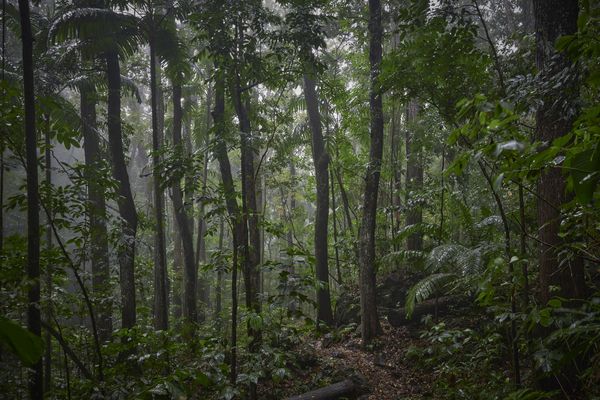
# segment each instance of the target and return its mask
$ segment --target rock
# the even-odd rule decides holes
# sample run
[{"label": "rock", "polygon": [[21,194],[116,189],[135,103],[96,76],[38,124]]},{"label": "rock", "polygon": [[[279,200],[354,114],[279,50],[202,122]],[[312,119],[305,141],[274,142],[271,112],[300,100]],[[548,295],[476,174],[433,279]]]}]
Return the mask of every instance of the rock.
[{"label": "rock", "polygon": [[343,326],[352,323],[360,324],[360,297],[354,293],[343,292],[337,300],[334,315],[335,322],[337,326]]}]

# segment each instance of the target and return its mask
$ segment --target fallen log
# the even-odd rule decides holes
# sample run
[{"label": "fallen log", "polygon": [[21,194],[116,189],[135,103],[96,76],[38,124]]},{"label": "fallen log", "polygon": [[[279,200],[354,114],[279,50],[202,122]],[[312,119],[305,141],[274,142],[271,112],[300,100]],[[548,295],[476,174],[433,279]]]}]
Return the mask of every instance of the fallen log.
[{"label": "fallen log", "polygon": [[340,382],[335,383],[325,387],[288,398],[285,400],[336,400],[342,398],[355,398],[359,393],[360,386],[349,378]]}]

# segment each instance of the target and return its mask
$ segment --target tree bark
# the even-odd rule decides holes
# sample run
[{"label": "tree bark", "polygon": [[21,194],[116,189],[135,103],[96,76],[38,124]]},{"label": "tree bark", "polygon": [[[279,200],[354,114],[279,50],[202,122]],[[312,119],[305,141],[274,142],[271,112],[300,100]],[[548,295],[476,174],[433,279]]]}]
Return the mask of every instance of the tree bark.
[{"label": "tree bark", "polygon": [[107,121],[110,153],[112,162],[112,170],[114,179],[118,182],[118,205],[119,213],[124,222],[122,228],[122,240],[119,244],[118,255],[120,267],[120,273],[122,328],[133,328],[136,323],[136,298],[134,272],[135,252],[135,244],[138,220],[125,160],[122,137],[121,114],[121,81],[119,61],[117,51],[113,50],[106,54],[108,89]]},{"label": "tree bark", "polygon": [[154,328],[158,330],[168,330],[167,277],[166,250],[164,226],[164,199],[159,166],[161,159],[159,152],[162,147],[162,136],[159,131],[158,111],[158,93],[157,70],[160,66],[157,61],[154,39],[150,39],[150,75],[151,97],[152,129],[152,142],[153,184],[155,227],[154,272]]},{"label": "tree bark", "polygon": [[328,174],[329,156],[327,152],[322,132],[321,118],[319,110],[315,79],[311,74],[315,73],[313,68],[304,73],[304,92],[310,128],[312,135],[312,153],[315,170],[316,184],[316,206],[314,234],[315,267],[316,277],[319,284],[317,291],[317,322],[329,326],[333,325],[333,317],[329,284],[328,247],[328,225],[329,203],[329,178]]},{"label": "tree bark", "polygon": [[232,300],[231,319],[231,336],[230,359],[231,373],[230,378],[231,382],[235,384],[237,376],[237,310],[238,306],[237,289],[237,273],[239,266],[239,248],[243,243],[247,242],[247,225],[244,224],[236,198],[236,194],[226,143],[224,138],[225,134],[225,85],[224,78],[221,72],[217,78],[215,85],[215,104],[213,114],[213,118],[216,130],[216,138],[215,153],[219,163],[221,178],[223,186],[226,206],[232,227],[233,257],[231,279],[231,296]]},{"label": "tree bark", "polygon": [[[420,144],[415,140],[417,135],[416,125],[418,120],[419,104],[416,99],[411,99],[408,105],[406,112],[407,126],[405,139],[406,143],[407,174],[406,179],[406,204],[407,208],[406,217],[406,226],[408,226],[422,223],[422,209],[417,200],[417,194],[422,189],[423,183],[423,170],[421,158],[422,153]],[[423,240],[421,232],[415,232],[408,237],[407,242],[407,250],[414,250],[421,251],[423,248]]]},{"label": "tree bark", "polygon": [[[194,254],[192,228],[183,203],[183,194],[180,181],[176,179],[172,186],[174,211],[182,242],[183,247],[184,263],[183,284],[184,288],[183,299],[183,319],[190,323],[197,323],[198,321],[196,298],[197,290],[197,274]],[[182,157],[184,150],[182,140],[182,123],[183,113],[181,105],[181,100],[182,94],[181,89],[180,76],[172,82],[173,88],[172,94],[173,100],[173,144]]]},{"label": "tree bark", "polygon": [[[50,116],[44,115],[45,129],[45,183],[49,189],[52,185],[52,169],[51,146],[51,139]],[[47,331],[45,336],[44,373],[44,392],[50,391],[52,387],[52,337]],[[47,258],[45,274],[46,300],[45,314],[46,318],[50,317],[52,313],[52,293],[53,289],[52,274],[52,264],[49,257]],[[52,239],[53,235],[51,218],[52,212],[52,208],[50,204],[46,208],[49,215],[46,218],[45,238],[47,251],[52,251]]]},{"label": "tree bark", "polygon": [[102,161],[102,157],[97,129],[96,102],[96,93],[92,86],[83,85],[80,89],[80,109],[84,142],[84,151],[87,174],[88,198],[88,215],[90,227],[90,253],[92,272],[92,288],[97,301],[101,299],[96,306],[98,318],[98,329],[99,337],[102,342],[108,341],[112,332],[112,303],[108,294],[110,273],[109,266],[109,252],[108,235],[106,223],[106,202],[103,189],[94,171],[98,171]]},{"label": "tree bark", "polygon": [[[539,260],[540,300],[544,305],[553,295],[550,290],[551,285],[561,287],[561,295],[568,298],[581,297],[585,291],[585,284],[577,277],[583,275],[583,263],[577,261],[560,264],[559,253],[563,241],[559,235],[562,216],[560,208],[566,200],[565,181],[560,167],[552,166],[543,170],[538,180],[538,227],[540,246]],[[549,80],[571,66],[570,60],[564,55],[560,54],[555,57],[554,43],[561,36],[576,33],[579,8],[577,0],[533,0],[534,7],[537,49],[536,56],[536,65],[544,80]],[[563,105],[573,105],[577,96],[577,83],[572,80],[556,88],[543,99],[543,103],[538,109],[536,115],[536,139],[547,144],[569,132],[574,118],[563,110]]]},{"label": "tree bark", "polygon": [[[40,295],[40,250],[39,215],[38,166],[34,82],[33,67],[33,40],[31,28],[29,0],[19,0],[19,8],[21,27],[23,71],[24,117],[26,153],[27,183],[27,277],[29,281],[27,319],[27,325],[30,332],[37,336],[41,336]],[[43,400],[43,376],[42,363],[41,359],[31,367],[28,384],[30,397],[33,400]]]},{"label": "tree bark", "polygon": [[[260,315],[261,307],[259,295],[260,275],[259,267],[260,261],[260,233],[258,221],[258,213],[256,197],[256,187],[254,161],[253,138],[247,105],[243,101],[239,81],[232,89],[232,98],[239,123],[240,132],[242,195],[242,217],[243,223],[247,228],[247,240],[241,243],[244,248],[244,277],[246,296],[246,308]],[[249,334],[252,338],[250,345],[251,349],[255,349],[261,339],[261,332],[248,326]],[[251,387],[252,392],[255,387]]]},{"label": "tree bark", "polygon": [[377,311],[376,296],[375,240],[377,204],[384,135],[382,94],[378,82],[382,57],[382,20],[380,0],[369,0],[369,45],[370,79],[371,86],[370,91],[370,136],[371,140],[369,158],[365,180],[365,185],[362,222],[359,236],[360,240],[359,250],[361,325],[361,334],[364,346],[368,345],[374,337],[378,335],[381,330]]}]

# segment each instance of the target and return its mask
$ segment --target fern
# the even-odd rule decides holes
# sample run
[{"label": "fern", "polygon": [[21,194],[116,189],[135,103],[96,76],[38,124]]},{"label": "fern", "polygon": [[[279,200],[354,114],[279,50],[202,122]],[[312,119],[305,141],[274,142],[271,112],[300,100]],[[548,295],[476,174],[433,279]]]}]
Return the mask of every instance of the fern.
[{"label": "fern", "polygon": [[453,273],[438,273],[436,274],[430,275],[413,285],[408,292],[405,307],[407,318],[411,318],[416,304],[420,303],[430,298],[430,297],[443,291],[457,281],[458,275]]}]

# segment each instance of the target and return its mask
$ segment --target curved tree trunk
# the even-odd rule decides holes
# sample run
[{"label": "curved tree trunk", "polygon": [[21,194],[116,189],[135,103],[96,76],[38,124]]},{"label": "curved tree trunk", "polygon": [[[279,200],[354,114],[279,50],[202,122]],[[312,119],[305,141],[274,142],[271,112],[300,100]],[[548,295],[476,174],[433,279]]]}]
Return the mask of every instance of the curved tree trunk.
[{"label": "curved tree trunk", "polygon": [[376,301],[375,243],[377,204],[384,135],[383,112],[382,97],[378,82],[382,55],[382,40],[381,7],[380,0],[369,0],[369,25],[370,47],[369,57],[371,69],[370,110],[371,117],[370,132],[371,141],[369,162],[365,179],[365,188],[363,204],[363,217],[359,237],[360,241],[359,250],[361,322],[361,334],[364,346],[368,345],[374,337],[378,335],[381,330],[378,317]]},{"label": "curved tree trunk", "polygon": [[122,328],[133,328],[136,323],[136,298],[134,274],[135,244],[138,220],[125,160],[122,137],[121,114],[121,81],[118,54],[115,49],[106,55],[108,91],[107,121],[110,153],[112,162],[113,177],[118,183],[118,205],[119,213],[124,222],[122,229],[123,230],[122,241],[119,245],[118,253],[120,268]]},{"label": "curved tree trunk", "polygon": [[315,267],[316,277],[319,283],[317,291],[317,322],[327,325],[333,325],[333,317],[329,284],[328,247],[328,225],[329,203],[329,178],[328,173],[329,159],[322,132],[321,118],[318,105],[318,97],[314,77],[307,72],[304,76],[304,92],[310,128],[312,133],[312,151],[316,181],[316,208],[314,232]]}]

